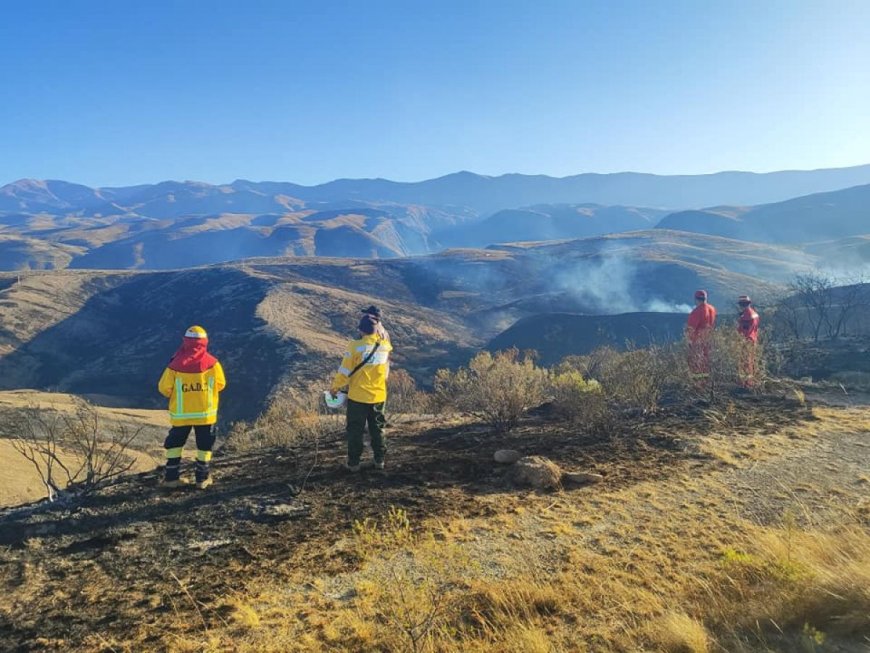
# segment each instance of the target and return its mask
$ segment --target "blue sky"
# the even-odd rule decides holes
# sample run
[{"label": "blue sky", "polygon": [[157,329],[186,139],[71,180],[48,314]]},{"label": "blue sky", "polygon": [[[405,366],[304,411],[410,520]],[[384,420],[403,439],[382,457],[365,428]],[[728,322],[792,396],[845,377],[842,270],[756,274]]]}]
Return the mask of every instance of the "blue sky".
[{"label": "blue sky", "polygon": [[629,170],[667,174],[736,169],[762,171],[870,164],[870,2],[865,0],[665,1],[515,1],[397,2],[161,1],[1,0],[0,5],[0,184],[22,177],[59,178],[94,185],[118,185],[186,178],[221,183],[239,178],[317,183],[340,177],[380,177],[414,181],[464,169],[485,174],[515,172],[556,175]]}]

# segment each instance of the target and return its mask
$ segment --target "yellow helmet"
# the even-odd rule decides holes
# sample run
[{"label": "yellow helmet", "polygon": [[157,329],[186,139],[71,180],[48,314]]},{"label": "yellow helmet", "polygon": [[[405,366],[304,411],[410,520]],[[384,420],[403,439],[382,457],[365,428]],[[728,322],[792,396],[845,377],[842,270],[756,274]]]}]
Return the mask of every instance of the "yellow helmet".
[{"label": "yellow helmet", "polygon": [[188,328],[183,337],[190,338],[203,339],[207,339],[207,334],[204,328],[197,325],[195,325]]}]

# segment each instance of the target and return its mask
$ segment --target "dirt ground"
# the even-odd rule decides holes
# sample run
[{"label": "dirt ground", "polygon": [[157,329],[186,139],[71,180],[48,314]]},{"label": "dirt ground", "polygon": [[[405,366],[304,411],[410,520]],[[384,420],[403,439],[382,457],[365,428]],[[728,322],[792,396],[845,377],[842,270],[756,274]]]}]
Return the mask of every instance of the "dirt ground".
[{"label": "dirt ground", "polygon": [[[704,530],[704,510],[718,526],[730,510],[754,511],[759,522],[779,514],[796,491],[830,510],[851,510],[868,488],[867,408],[821,408],[821,413],[782,399],[745,398],[723,410],[699,406],[636,419],[631,431],[607,437],[586,435],[539,414],[508,436],[494,438],[487,428],[459,419],[422,417],[405,420],[391,432],[387,471],[368,469],[355,476],[339,469],[345,448],[339,433],[318,443],[316,459],[280,450],[218,456],[215,461],[216,484],[209,490],[160,491],[157,472],[136,474],[75,505],[11,510],[0,515],[0,649],[23,651],[98,650],[174,650],[172,639],[221,628],[228,616],[227,598],[249,593],[265,584],[292,588],[325,582],[338,595],[360,561],[348,543],[355,520],[382,517],[389,506],[403,507],[413,523],[488,524],[472,538],[483,556],[494,560],[522,544],[542,560],[565,538],[586,542],[593,550],[633,553],[625,538],[641,524],[651,533],[665,526],[661,514],[680,513],[672,528]],[[494,451],[503,447],[547,456],[564,468],[598,472],[606,479],[599,486],[571,488],[552,494],[517,488],[508,468],[492,463]],[[806,476],[822,451],[823,484]],[[511,515],[508,525],[494,530],[491,525]],[[827,467],[828,463],[849,459],[846,466]]]}]

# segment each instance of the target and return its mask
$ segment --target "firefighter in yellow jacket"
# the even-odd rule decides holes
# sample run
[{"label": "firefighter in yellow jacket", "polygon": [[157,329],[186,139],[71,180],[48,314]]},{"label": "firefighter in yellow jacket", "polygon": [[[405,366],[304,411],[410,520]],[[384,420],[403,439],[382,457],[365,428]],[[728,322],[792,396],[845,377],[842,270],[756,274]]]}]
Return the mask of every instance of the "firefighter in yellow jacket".
[{"label": "firefighter in yellow jacket", "polygon": [[384,410],[387,394],[387,379],[389,372],[389,355],[392,350],[391,341],[382,339],[377,333],[377,322],[369,315],[364,315],[359,323],[360,338],[350,342],[339,369],[333,380],[330,392],[334,398],[341,389],[348,388],[346,432],[348,445],[347,469],[353,472],[359,471],[363,445],[364,429],[368,426],[374,457],[375,469],[383,469],[387,449],[384,436],[386,421]]},{"label": "firefighter in yellow jacket", "polygon": [[180,475],[180,464],[183,449],[192,427],[195,432],[197,451],[195,467],[195,480],[197,488],[204,489],[213,483],[208,470],[215,438],[212,428],[217,419],[219,393],[227,386],[221,363],[207,351],[208,340],[206,331],[201,326],[192,326],[186,331],[181,345],[170,361],[163,373],[158,384],[159,392],[169,399],[169,410],[171,427],[164,444],[166,451],[166,463],[163,487],[174,488],[183,484]]}]

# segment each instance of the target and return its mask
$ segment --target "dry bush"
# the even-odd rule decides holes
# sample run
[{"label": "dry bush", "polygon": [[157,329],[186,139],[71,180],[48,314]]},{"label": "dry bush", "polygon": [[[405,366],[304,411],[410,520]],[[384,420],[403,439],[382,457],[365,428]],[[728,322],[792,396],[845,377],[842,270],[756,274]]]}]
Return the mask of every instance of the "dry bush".
[{"label": "dry bush", "polygon": [[[710,341],[710,376],[709,383],[703,390],[704,394],[708,394],[711,401],[719,400],[733,390],[749,381],[748,387],[762,389],[767,379],[767,360],[764,342],[751,343],[734,329],[718,329],[712,333]],[[754,370],[750,370],[747,361],[754,359]]]},{"label": "dry bush", "polygon": [[104,425],[98,410],[86,401],[77,398],[75,411],[70,415],[37,406],[30,406],[15,412],[4,421],[0,434],[9,439],[13,447],[34,466],[45,487],[48,499],[52,500],[65,489],[73,487],[79,492],[88,493],[110,480],[130,470],[135,463],[135,457],[130,454],[130,446],[138,437],[142,429],[133,429],[120,424]]},{"label": "dry bush", "polygon": [[276,447],[289,448],[309,445],[341,429],[343,422],[343,412],[327,410],[323,400],[322,391],[300,392],[289,389],[285,389],[276,393],[265,411],[252,423],[240,422],[233,425],[228,436],[228,446],[235,450],[245,451]]},{"label": "dry bush", "polygon": [[442,369],[436,373],[435,382],[436,399],[441,405],[453,407],[458,410],[479,416],[500,432],[508,432],[517,425],[522,415],[529,409],[542,403],[547,380],[547,370],[537,367],[529,354],[521,356],[516,348],[492,354],[486,351],[478,353],[467,366],[454,371]]},{"label": "dry bush", "polygon": [[557,368],[552,371],[549,381],[549,392],[551,396],[556,414],[573,424],[583,424],[593,427],[599,425],[604,419],[608,412],[607,401],[600,384],[594,379],[587,380],[579,370],[569,369],[561,371]]},{"label": "dry bush", "polygon": [[[684,350],[681,345],[655,346],[643,349],[632,349],[622,352],[609,347],[598,348],[586,356],[567,357],[554,370],[554,398],[558,410],[564,414],[573,411],[603,425],[614,420],[623,412],[648,412],[656,410],[667,397],[684,396],[688,383],[688,372]],[[596,392],[589,392],[588,388],[593,381],[599,385]],[[571,388],[571,378],[585,384]]]},{"label": "dry bush", "polygon": [[391,368],[388,382],[388,393],[387,408],[391,414],[424,414],[429,412],[431,408],[431,397],[426,393],[420,390],[413,378],[406,370]]}]

